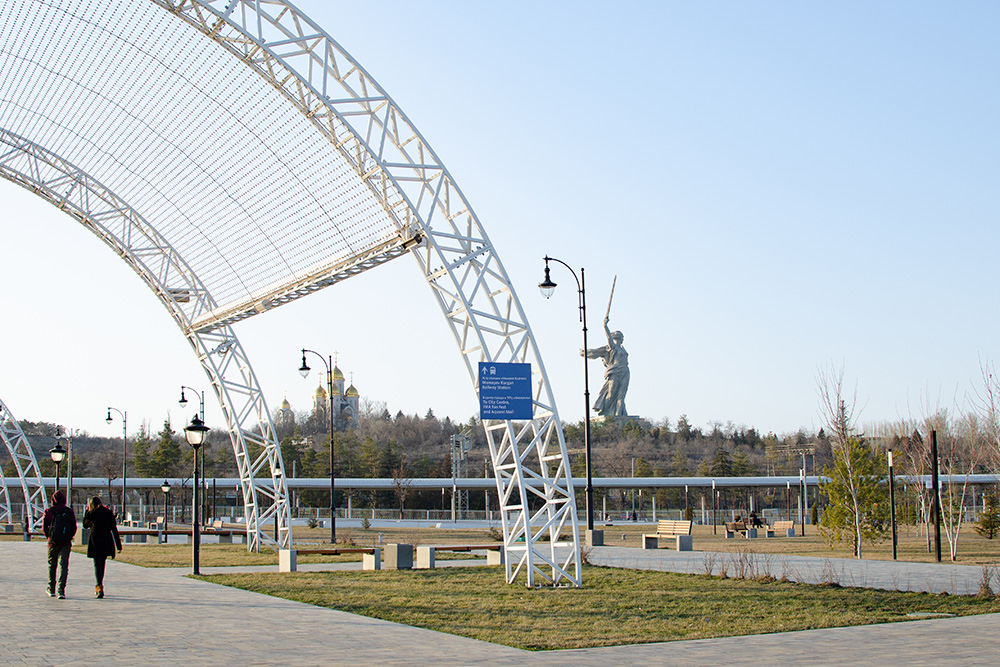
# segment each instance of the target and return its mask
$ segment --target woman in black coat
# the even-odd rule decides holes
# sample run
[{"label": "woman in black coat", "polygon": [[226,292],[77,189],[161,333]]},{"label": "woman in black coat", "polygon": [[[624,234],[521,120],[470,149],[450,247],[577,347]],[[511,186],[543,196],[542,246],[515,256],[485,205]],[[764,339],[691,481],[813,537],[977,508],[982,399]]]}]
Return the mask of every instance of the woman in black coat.
[{"label": "woman in black coat", "polygon": [[115,557],[116,552],[121,553],[122,545],[113,512],[103,505],[100,497],[95,496],[89,502],[83,521],[83,526],[90,529],[87,554],[94,562],[96,583],[94,595],[98,598],[104,598],[103,580],[105,571],[106,559]]}]

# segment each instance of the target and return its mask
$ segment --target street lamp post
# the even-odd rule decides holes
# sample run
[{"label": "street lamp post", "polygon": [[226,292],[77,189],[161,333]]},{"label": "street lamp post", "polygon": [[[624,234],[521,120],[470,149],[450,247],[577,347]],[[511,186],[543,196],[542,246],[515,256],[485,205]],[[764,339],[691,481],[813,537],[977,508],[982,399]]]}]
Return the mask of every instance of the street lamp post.
[{"label": "street lamp post", "polygon": [[790,500],[790,480],[786,480],[786,511],[788,520],[792,519],[791,513]]},{"label": "street lamp post", "polygon": [[49,451],[51,459],[56,464],[55,488],[55,492],[59,491],[59,478],[60,480],[59,467],[60,463],[65,460],[67,454],[66,450],[62,448],[62,440],[57,440],[57,444]]},{"label": "street lamp post", "polygon": [[[72,506],[73,474],[73,458],[72,454],[73,436],[73,432],[70,428],[66,438],[59,438],[59,442],[66,442],[66,454],[65,458],[66,466],[66,489],[67,505]],[[60,434],[57,431],[57,436]]]},{"label": "street lamp post", "polygon": [[122,489],[121,500],[122,512],[121,519],[127,519],[126,513],[127,511],[126,501],[127,495],[127,413],[112,407],[108,407],[106,421],[109,425],[114,421],[110,411],[114,410],[123,418],[123,450],[122,473]]},{"label": "street lamp post", "polygon": [[713,535],[717,535],[717,522],[716,515],[717,517],[718,499],[718,492],[716,489],[716,482],[713,478],[712,483],[713,509],[712,517],[713,531]]},{"label": "street lamp post", "polygon": [[578,305],[582,327],[583,340],[584,386],[584,400],[585,404],[584,421],[586,477],[586,505],[588,545],[593,546],[599,546],[603,544],[603,531],[594,531],[594,519],[591,450],[590,405],[588,360],[586,355],[587,345],[587,333],[585,287],[585,272],[582,266],[578,278],[576,272],[566,263],[561,260],[547,256],[543,258],[545,262],[544,279],[538,286],[544,298],[550,298],[557,285],[550,278],[549,261],[560,263],[568,269],[578,284]]},{"label": "street lamp post", "polygon": [[164,511],[164,529],[169,525],[169,517],[168,513],[169,509],[169,494],[171,486],[165,478],[160,488],[164,495],[164,503],[163,507]]},{"label": "street lamp post", "polygon": [[[199,412],[199,416],[203,423],[205,419],[205,411],[204,392],[200,392],[192,387],[181,385],[181,396],[178,402],[181,407],[185,408],[188,402],[184,394],[185,388],[194,392],[199,396],[200,403]],[[201,461],[200,462],[203,475],[201,491],[202,495],[202,520],[204,525],[206,516],[205,507],[207,496],[207,489],[204,476],[205,466],[205,448],[200,448]]]},{"label": "street lamp post", "polygon": [[202,444],[209,429],[200,418],[196,415],[189,426],[185,427],[185,435],[187,442],[193,447],[193,488],[192,511],[192,543],[193,575],[199,575],[199,562],[200,530],[198,508],[199,510],[199,484],[198,451]]},{"label": "street lamp post", "polygon": [[805,531],[804,527],[805,523],[805,511],[804,506],[805,502],[806,484],[805,470],[800,468],[800,494],[799,501],[800,519],[802,530],[802,536],[804,536]]},{"label": "street lamp post", "polygon": [[317,352],[302,348],[302,363],[299,371],[303,378],[307,377],[310,369],[306,362],[306,352],[316,355],[324,365],[327,371],[329,409],[330,467],[330,489],[331,535],[330,540],[331,544],[336,544],[336,514],[335,491],[335,468],[334,423],[333,376],[333,366],[332,357],[325,358]]}]

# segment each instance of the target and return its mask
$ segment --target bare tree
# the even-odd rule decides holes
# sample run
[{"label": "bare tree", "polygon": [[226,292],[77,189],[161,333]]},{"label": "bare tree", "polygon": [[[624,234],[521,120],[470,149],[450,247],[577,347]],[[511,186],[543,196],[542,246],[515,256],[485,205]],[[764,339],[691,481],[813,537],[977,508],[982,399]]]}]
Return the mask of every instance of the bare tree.
[{"label": "bare tree", "polygon": [[[879,425],[875,431],[886,440],[892,441],[901,473],[917,479],[930,474],[930,455],[929,448],[925,446],[919,430],[920,424],[913,419],[901,419],[895,422]],[[931,531],[932,513],[932,491],[928,486],[918,483],[910,486],[915,492],[920,504],[919,516],[924,526],[927,552],[932,553]]]},{"label": "bare tree", "polygon": [[[977,416],[972,413],[966,413],[956,421],[948,421],[942,411],[940,423],[946,428],[944,438],[938,437],[938,448],[941,471],[949,480],[941,496],[942,517],[949,545],[951,561],[957,560],[957,550],[963,524],[965,503],[969,495],[970,478],[984,459],[986,448],[986,441]],[[962,479],[960,483],[955,483],[955,477]]]},{"label": "bare tree", "polygon": [[884,511],[884,503],[879,503],[882,492],[880,484],[885,475],[879,458],[875,457],[863,437],[857,430],[856,388],[849,399],[845,395],[843,369],[832,369],[818,372],[817,385],[822,417],[830,431],[834,465],[829,474],[830,480],[822,486],[830,500],[830,505],[824,515],[823,532],[831,542],[853,538],[856,558],[862,558],[862,545],[865,540],[878,540],[887,530],[880,516]]},{"label": "bare tree", "polygon": [[399,465],[392,469],[393,486],[395,495],[399,506],[399,518],[403,520],[404,516],[405,501],[411,490],[412,486],[412,478],[409,477],[407,464],[405,454],[400,457]]},{"label": "bare tree", "polygon": [[981,376],[981,386],[975,390],[974,409],[978,415],[984,432],[984,458],[990,463],[994,470],[1000,469],[1000,383],[992,365],[988,360],[981,360],[980,364]]},{"label": "bare tree", "polygon": [[106,477],[108,481],[108,503],[113,503],[112,489],[111,486],[112,481],[117,478],[122,469],[122,461],[121,452],[115,448],[103,448],[98,452],[95,460],[95,464],[102,477]]}]

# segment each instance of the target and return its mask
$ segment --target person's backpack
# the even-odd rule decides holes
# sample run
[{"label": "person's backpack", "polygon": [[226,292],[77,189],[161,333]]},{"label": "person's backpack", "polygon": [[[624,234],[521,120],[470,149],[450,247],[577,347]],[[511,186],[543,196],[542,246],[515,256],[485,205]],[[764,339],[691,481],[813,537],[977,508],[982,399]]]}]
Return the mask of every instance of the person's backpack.
[{"label": "person's backpack", "polygon": [[50,539],[53,544],[64,544],[70,542],[75,534],[77,528],[72,515],[69,511],[65,509],[55,513],[49,535]]}]

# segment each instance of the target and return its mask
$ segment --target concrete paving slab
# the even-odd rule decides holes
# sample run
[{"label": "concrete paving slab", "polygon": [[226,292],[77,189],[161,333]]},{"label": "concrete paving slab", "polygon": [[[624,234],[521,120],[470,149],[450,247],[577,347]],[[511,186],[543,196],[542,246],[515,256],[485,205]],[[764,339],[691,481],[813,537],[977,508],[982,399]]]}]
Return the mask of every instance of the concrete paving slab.
[{"label": "concrete paving slab", "polygon": [[[882,625],[731,638],[551,652],[529,652],[232,589],[186,578],[187,569],[147,569],[109,561],[106,579],[107,599],[94,600],[91,561],[73,553],[66,601],[45,597],[46,564],[44,543],[0,542],[0,665],[106,665],[127,664],[314,665],[344,662],[389,665],[499,665],[601,667],[612,665],[743,665],[772,667],[776,664],[847,666],[993,665],[996,661],[992,645],[1000,630],[1000,615],[929,620]],[[642,556],[642,563],[660,570],[671,554],[663,550]],[[603,558],[639,563],[640,550],[624,549],[632,554],[604,553]]]}]

